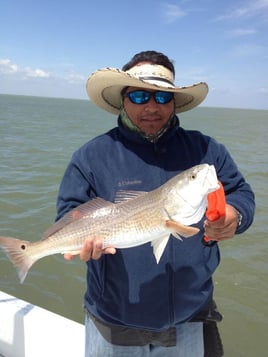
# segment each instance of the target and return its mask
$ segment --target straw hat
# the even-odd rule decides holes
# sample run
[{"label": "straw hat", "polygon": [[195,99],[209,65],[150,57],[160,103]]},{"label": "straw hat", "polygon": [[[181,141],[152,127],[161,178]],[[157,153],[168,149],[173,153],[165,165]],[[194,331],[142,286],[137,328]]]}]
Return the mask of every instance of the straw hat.
[{"label": "straw hat", "polygon": [[178,113],[190,110],[200,104],[205,98],[208,92],[208,87],[206,83],[202,82],[194,84],[190,86],[178,87],[174,86],[174,77],[171,71],[162,65],[157,65],[145,63],[139,64],[126,71],[124,71],[114,68],[103,68],[94,72],[88,79],[86,87],[88,96],[94,104],[103,109],[114,114],[119,114],[121,102],[121,92],[124,87],[135,87],[158,91],[157,90],[172,92],[174,93],[175,105],[175,112]]}]

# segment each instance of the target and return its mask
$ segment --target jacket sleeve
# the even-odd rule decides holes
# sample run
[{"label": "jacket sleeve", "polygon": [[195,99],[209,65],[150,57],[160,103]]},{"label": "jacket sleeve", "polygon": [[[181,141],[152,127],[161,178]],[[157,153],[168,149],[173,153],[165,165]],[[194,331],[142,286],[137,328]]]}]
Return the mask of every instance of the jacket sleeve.
[{"label": "jacket sleeve", "polygon": [[93,184],[93,180],[89,170],[89,165],[85,165],[85,158],[81,157],[81,152],[78,151],[73,154],[71,161],[67,167],[62,179],[60,186],[56,204],[57,212],[56,220],[60,219],[64,215],[69,211],[77,206],[86,202],[92,198],[96,196],[94,192]]},{"label": "jacket sleeve", "polygon": [[211,139],[209,147],[209,151],[213,153],[214,160],[214,164],[217,172],[218,178],[223,185],[226,197],[226,202],[231,205],[242,215],[242,219],[241,223],[236,232],[237,234],[242,233],[248,229],[252,223],[254,218],[255,206],[255,199],[254,194],[249,184],[242,175],[230,154],[224,145],[218,143],[213,139]]}]

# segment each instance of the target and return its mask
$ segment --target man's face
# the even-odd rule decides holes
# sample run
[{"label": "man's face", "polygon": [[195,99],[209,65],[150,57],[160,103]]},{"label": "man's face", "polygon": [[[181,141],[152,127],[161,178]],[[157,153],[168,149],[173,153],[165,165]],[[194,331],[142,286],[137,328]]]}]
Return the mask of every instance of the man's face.
[{"label": "man's face", "polygon": [[133,87],[128,87],[124,95],[123,102],[124,100],[124,108],[129,118],[135,126],[136,126],[140,129],[147,135],[152,135],[157,133],[168,121],[174,110],[174,98],[169,102],[165,104],[158,104],[152,96],[147,103],[143,104],[133,104],[126,94],[133,91],[146,91],[152,93],[156,91],[148,90],[143,88]]}]

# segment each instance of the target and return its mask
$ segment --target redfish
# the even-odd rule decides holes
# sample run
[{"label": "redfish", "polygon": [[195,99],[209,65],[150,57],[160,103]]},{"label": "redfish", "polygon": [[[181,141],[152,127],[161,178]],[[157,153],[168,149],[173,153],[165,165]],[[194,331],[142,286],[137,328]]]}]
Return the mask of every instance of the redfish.
[{"label": "redfish", "polygon": [[214,165],[201,164],[180,173],[155,190],[149,192],[123,191],[118,192],[115,203],[106,201],[101,198],[96,198],[73,209],[46,231],[41,240],[34,242],[8,237],[0,237],[0,246],[5,252],[17,270],[18,276],[22,284],[31,266],[38,260],[46,256],[61,253],[69,253],[73,254],[79,252],[87,238],[102,239],[103,247],[126,248],[130,248],[151,242],[153,252],[158,264],[171,234],[177,238],[193,236],[199,232],[199,228],[190,226],[197,223],[204,217],[207,205],[207,195],[219,188]]}]

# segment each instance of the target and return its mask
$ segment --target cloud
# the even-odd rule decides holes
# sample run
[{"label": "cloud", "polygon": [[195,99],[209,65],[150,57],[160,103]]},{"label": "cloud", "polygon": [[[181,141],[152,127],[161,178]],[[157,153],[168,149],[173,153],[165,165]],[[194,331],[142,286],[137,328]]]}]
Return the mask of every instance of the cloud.
[{"label": "cloud", "polygon": [[12,63],[9,59],[0,59],[0,73],[5,74],[10,74],[18,72],[18,67],[17,65]]},{"label": "cloud", "polygon": [[195,83],[199,82],[206,81],[210,78],[206,75],[206,69],[202,67],[195,66],[187,69],[180,68],[176,68],[176,82],[178,86],[183,85],[187,85],[187,83]]},{"label": "cloud", "polygon": [[55,80],[62,80],[72,84],[80,82],[86,82],[86,77],[77,73],[75,73],[73,69],[62,74],[57,74],[38,68],[32,68],[28,66],[24,67],[14,63],[9,59],[0,59],[0,76],[4,76],[7,78],[16,75],[16,80],[23,80],[42,79],[47,78]]},{"label": "cloud", "polygon": [[31,69],[30,67],[26,67],[24,70],[25,73],[27,77],[43,78],[47,78],[51,77],[50,73],[38,68],[36,69]]},{"label": "cloud", "polygon": [[231,19],[246,19],[251,17],[262,16],[267,16],[268,6],[268,0],[247,0],[249,1],[245,1],[241,2],[241,6],[232,6],[234,7],[228,9],[225,13],[221,15],[216,18],[216,21],[228,20]]},{"label": "cloud", "polygon": [[229,38],[236,38],[248,36],[256,34],[258,32],[255,29],[251,28],[245,29],[247,28],[237,28],[226,32],[226,36]]},{"label": "cloud", "polygon": [[40,68],[33,68],[29,66],[21,66],[6,58],[0,58],[0,93],[13,94],[32,95],[52,97],[81,98],[79,99],[86,97],[85,88],[86,76],[76,73],[74,69],[64,70],[60,72],[49,72]]},{"label": "cloud", "polygon": [[86,77],[82,75],[74,73],[70,73],[65,76],[65,78],[68,82],[72,84],[72,83],[76,83],[83,82],[83,84],[86,80]]},{"label": "cloud", "polygon": [[14,63],[9,59],[0,59],[0,75],[9,76],[16,74],[16,76],[20,78],[20,79],[35,78],[47,78],[52,77],[50,73],[39,68],[34,69],[30,67],[22,67]]},{"label": "cloud", "polygon": [[257,10],[261,10],[268,9],[268,0],[256,0],[251,3],[251,7],[257,11]]},{"label": "cloud", "polygon": [[259,45],[255,44],[250,44],[246,43],[248,44],[244,44],[234,47],[232,54],[237,57],[259,56],[266,57],[268,53],[268,49],[264,46]]},{"label": "cloud", "polygon": [[166,4],[164,5],[164,9],[163,11],[165,19],[167,23],[172,23],[181,18],[187,15],[187,12],[183,11],[179,5],[170,4]]},{"label": "cloud", "polygon": [[268,87],[262,87],[258,89],[257,92],[257,93],[262,94],[268,95]]}]

